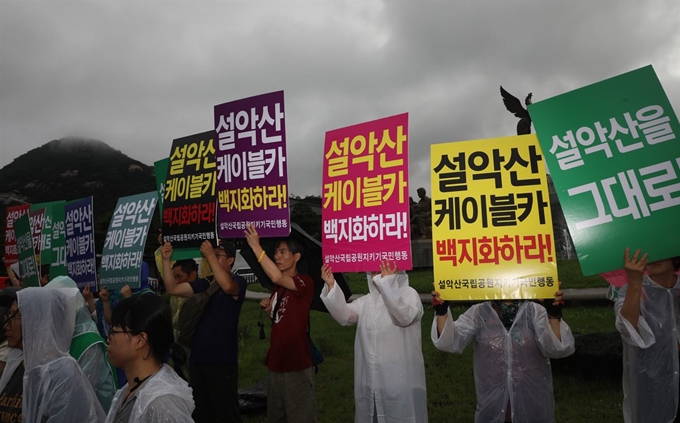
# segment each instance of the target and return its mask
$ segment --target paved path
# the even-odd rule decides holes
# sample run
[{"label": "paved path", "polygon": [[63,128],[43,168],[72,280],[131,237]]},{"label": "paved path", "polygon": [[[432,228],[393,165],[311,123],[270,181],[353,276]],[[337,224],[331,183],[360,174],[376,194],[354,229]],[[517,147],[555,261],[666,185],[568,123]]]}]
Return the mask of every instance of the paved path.
[{"label": "paved path", "polygon": [[[564,296],[566,301],[576,300],[577,301],[593,301],[606,299],[606,295],[608,290],[607,288],[584,288],[582,289],[564,289]],[[269,297],[269,293],[262,293],[260,292],[246,291],[246,299],[260,301],[261,299]],[[420,294],[421,300],[424,303],[431,303],[432,298],[430,294]],[[364,294],[355,294],[350,297],[350,301],[353,301],[362,296]]]}]

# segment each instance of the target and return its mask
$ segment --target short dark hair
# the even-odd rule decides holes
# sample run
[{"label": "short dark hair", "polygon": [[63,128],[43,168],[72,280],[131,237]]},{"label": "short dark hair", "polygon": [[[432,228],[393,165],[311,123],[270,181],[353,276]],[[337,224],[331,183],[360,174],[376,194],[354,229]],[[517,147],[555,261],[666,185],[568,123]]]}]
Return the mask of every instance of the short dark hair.
[{"label": "short dark hair", "polygon": [[198,266],[195,260],[191,259],[182,259],[184,260],[180,260],[176,261],[172,267],[172,269],[179,266],[181,267],[181,271],[187,274],[188,275],[192,272],[194,271],[198,273]]},{"label": "short dark hair", "polygon": [[672,258],[672,262],[674,269],[677,273],[678,270],[680,270],[680,256],[677,256]]},{"label": "short dark hair", "polygon": [[146,332],[151,355],[162,363],[171,347],[174,341],[171,310],[168,304],[160,297],[154,294],[145,294],[135,297],[131,297],[120,301],[114,309],[112,315],[112,326],[122,328],[136,335]]},{"label": "short dark hair", "polygon": [[278,240],[275,245],[275,248],[279,248],[279,246],[283,243],[285,243],[293,254],[299,253],[302,255],[304,251],[303,247],[298,241],[291,237],[286,237],[288,238],[283,238]]},{"label": "short dark hair", "polygon": [[41,265],[40,268],[40,276],[43,277],[47,275],[48,277],[50,274],[50,265]]},{"label": "short dark hair", "polygon": [[221,249],[226,253],[228,258],[235,258],[236,254],[236,247],[234,243],[230,241],[224,240],[222,239],[216,248],[220,248]]}]

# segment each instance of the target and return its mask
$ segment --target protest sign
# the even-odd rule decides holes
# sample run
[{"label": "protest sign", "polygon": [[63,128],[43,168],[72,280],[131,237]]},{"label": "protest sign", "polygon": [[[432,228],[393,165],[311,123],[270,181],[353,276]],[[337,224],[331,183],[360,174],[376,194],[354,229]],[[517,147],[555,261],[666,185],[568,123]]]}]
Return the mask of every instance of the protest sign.
[{"label": "protest sign", "polygon": [[67,270],[68,276],[73,279],[81,290],[87,285],[93,292],[96,291],[96,265],[94,235],[93,199],[91,196],[85,198],[69,201],[65,205],[65,233],[66,255]]},{"label": "protest sign", "polygon": [[28,214],[23,214],[20,218],[15,221],[16,241],[16,246],[18,254],[19,266],[19,271],[23,288],[40,286],[39,277],[39,271],[36,259],[32,233],[30,225],[30,218]]},{"label": "protest sign", "polygon": [[470,300],[552,298],[558,287],[553,232],[545,168],[536,135],[519,136],[431,145],[431,162],[434,286],[446,300]]},{"label": "protest sign", "polygon": [[30,208],[30,204],[23,204],[18,206],[8,207],[6,211],[5,230],[4,259],[5,267],[8,267],[13,264],[18,262],[18,257],[16,243],[15,222],[23,215],[29,212]]},{"label": "protest sign", "polygon": [[[162,232],[164,242],[170,241],[175,248],[198,248],[204,240],[216,241],[215,228],[215,165],[214,130],[173,140],[170,156],[163,201]],[[177,258],[173,253],[173,259]]]},{"label": "protest sign", "polygon": [[32,210],[44,209],[44,217],[40,242],[40,265],[50,265],[50,278],[52,279],[58,276],[67,276],[66,258],[65,237],[65,224],[64,219],[65,201],[59,201],[35,204],[31,206]]},{"label": "protest sign", "polygon": [[103,249],[100,270],[100,286],[105,286],[109,289],[120,290],[123,286],[128,285],[132,288],[139,288],[141,284],[141,271],[143,259],[143,253],[146,242],[150,224],[157,201],[157,192],[151,192],[125,197],[119,199],[110,222]]},{"label": "protest sign", "polygon": [[160,216],[163,216],[163,200],[165,192],[165,186],[169,162],[169,158],[165,158],[154,162],[155,177],[156,179],[157,196],[158,198],[157,204],[160,212]]},{"label": "protest sign", "polygon": [[45,207],[35,207],[32,205],[29,211],[29,222],[33,239],[35,254],[39,265],[40,263],[41,240],[45,215]]},{"label": "protest sign", "polygon": [[284,237],[290,234],[290,217],[288,199],[288,191],[284,96],[283,90],[217,105],[214,109],[215,131],[218,138],[216,150],[218,211],[217,209],[219,238],[243,238],[246,223],[252,223],[261,237]]},{"label": "protest sign", "polygon": [[680,255],[680,239],[674,232],[680,213],[680,142],[676,136],[680,131],[677,117],[652,67],[648,66],[530,105],[529,109],[585,276],[623,268],[624,248],[639,249],[649,254],[649,262]]},{"label": "protest sign", "polygon": [[330,264],[335,272],[376,271],[380,269],[380,262],[385,259],[395,262],[400,270],[411,270],[412,264],[410,233],[408,182],[408,114],[406,113],[327,132],[325,137],[323,178],[322,239],[324,262]]}]

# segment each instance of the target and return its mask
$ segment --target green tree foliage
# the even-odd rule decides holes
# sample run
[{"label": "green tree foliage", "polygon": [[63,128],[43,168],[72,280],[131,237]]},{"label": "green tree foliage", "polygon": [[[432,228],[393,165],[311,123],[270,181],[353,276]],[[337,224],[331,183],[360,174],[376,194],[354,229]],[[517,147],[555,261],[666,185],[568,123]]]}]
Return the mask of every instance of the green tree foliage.
[{"label": "green tree foliage", "polygon": [[315,206],[317,209],[321,207],[321,197],[317,196],[309,196],[302,198],[297,196],[291,197],[296,203],[291,207],[291,221],[298,224],[301,228],[313,237],[320,241],[321,241],[321,215],[313,210],[311,206]]}]

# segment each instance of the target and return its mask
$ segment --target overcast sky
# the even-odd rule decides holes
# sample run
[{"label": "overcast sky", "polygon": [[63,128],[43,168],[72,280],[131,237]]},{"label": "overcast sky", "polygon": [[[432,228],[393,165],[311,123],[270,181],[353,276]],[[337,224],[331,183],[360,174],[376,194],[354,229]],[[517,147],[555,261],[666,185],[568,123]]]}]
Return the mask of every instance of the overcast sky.
[{"label": "overcast sky", "polygon": [[378,0],[278,1],[52,1],[0,0],[0,169],[19,156],[54,139],[70,136],[96,138],[149,165],[168,155],[172,139],[212,129],[214,104],[283,89],[285,97],[290,192],[297,195],[320,194],[323,143],[325,131],[409,111],[410,193],[415,196],[417,186],[429,187],[429,144],[515,134],[516,119],[506,111],[499,96],[499,84],[522,99],[531,91],[536,102],[652,63],[677,113],[680,108],[680,1],[450,1],[442,2]]}]

